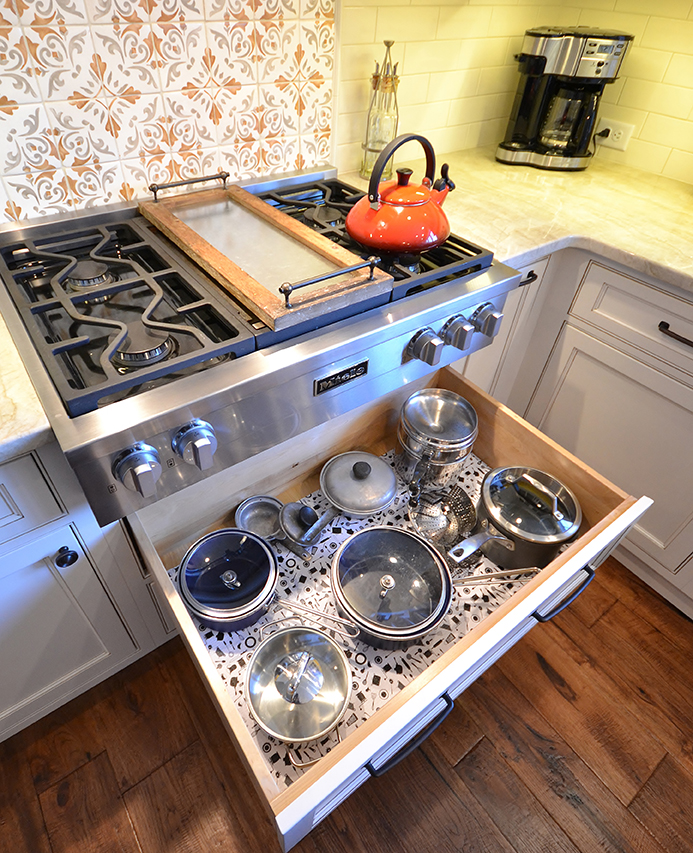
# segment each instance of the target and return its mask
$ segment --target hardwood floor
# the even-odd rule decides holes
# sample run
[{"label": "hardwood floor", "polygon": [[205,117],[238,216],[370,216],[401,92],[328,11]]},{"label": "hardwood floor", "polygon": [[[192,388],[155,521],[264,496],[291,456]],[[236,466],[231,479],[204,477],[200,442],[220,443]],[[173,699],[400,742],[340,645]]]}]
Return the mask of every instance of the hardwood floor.
[{"label": "hardwood floor", "polygon": [[[367,782],[295,848],[296,853],[444,853],[461,850],[470,853],[590,853],[594,851],[653,853],[693,851],[693,623],[614,561],[608,561],[574,604],[548,624],[538,625],[456,701],[454,711],[425,744],[383,777]],[[15,853],[269,853],[280,850],[273,830],[181,643],[177,639],[0,745],[0,850]]]}]

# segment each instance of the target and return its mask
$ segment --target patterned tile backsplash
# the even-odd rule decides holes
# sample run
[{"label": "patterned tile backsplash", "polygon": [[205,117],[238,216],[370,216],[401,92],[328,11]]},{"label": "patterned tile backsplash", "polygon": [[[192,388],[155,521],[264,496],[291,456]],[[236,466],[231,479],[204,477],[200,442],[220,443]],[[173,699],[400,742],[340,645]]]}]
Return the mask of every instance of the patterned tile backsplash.
[{"label": "patterned tile backsplash", "polygon": [[148,186],[227,170],[234,180],[321,164],[330,161],[335,40],[334,0],[0,0],[0,211],[0,222],[51,214],[146,196]]}]

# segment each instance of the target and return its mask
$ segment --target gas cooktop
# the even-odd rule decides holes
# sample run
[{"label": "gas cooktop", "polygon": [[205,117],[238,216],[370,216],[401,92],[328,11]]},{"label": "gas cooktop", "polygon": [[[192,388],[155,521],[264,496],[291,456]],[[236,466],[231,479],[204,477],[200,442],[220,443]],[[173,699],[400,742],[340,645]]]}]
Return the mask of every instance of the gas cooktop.
[{"label": "gas cooktop", "polygon": [[[274,332],[220,287],[133,209],[129,216],[87,217],[68,226],[39,227],[27,238],[0,241],[0,274],[70,417],[74,417],[199,372],[309,330],[303,326],[284,333]],[[263,201],[364,258],[373,253],[350,238],[343,224],[347,213],[364,193],[335,178],[257,193]],[[443,245],[416,255],[385,255],[377,262],[396,282],[389,297],[391,301],[480,272],[492,263],[493,253],[452,234]],[[328,325],[362,309],[345,307],[310,323],[311,328]]]},{"label": "gas cooktop", "polygon": [[[104,525],[227,470],[263,451],[377,399],[426,380],[435,370],[489,344],[498,331],[505,295],[519,283],[519,273],[494,259],[492,253],[456,236],[417,257],[384,257],[378,262],[388,268],[388,287],[380,290],[374,303],[351,305],[346,299],[300,324],[276,331],[243,305],[138,212],[134,205],[119,206],[0,228],[0,309],[61,447],[76,474],[99,523]],[[296,217],[361,258],[372,252],[351,242],[342,224],[349,207],[363,194],[326,172],[282,176],[246,189],[281,215]],[[301,278],[300,271],[291,267],[286,277]]]}]

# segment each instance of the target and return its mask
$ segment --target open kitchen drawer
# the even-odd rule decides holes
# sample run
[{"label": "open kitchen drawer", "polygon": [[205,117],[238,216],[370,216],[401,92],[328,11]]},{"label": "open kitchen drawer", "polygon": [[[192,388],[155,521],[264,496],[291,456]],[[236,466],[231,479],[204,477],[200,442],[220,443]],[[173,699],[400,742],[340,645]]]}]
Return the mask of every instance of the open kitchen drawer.
[{"label": "open kitchen drawer", "polygon": [[244,462],[206,482],[191,496],[192,487],[129,518],[133,534],[228,730],[257,787],[258,795],[274,820],[283,849],[287,850],[370,776],[379,773],[451,706],[452,700],[539,621],[551,616],[586,585],[599,565],[652,502],[647,498],[629,497],[509,410],[447,368],[430,377],[427,385],[439,385],[460,393],[474,406],[479,417],[479,433],[473,453],[490,466],[527,465],[546,470],[565,482],[576,494],[583,510],[583,534],[535,577],[521,585],[496,608],[458,638],[453,638],[444,651],[313,765],[288,785],[279,783],[228,690],[204,640],[168,576],[190,544],[210,529],[232,525],[234,506],[251,494],[273,494],[285,500],[306,496],[316,488],[319,469],[330,456],[359,447],[380,454],[396,445],[396,426],[402,401],[414,390],[411,386]]}]

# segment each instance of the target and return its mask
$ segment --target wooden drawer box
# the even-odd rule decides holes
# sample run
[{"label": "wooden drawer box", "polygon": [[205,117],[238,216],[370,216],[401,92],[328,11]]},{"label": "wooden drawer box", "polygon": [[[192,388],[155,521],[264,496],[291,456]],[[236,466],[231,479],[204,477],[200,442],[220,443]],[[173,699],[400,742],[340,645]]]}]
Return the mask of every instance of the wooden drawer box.
[{"label": "wooden drawer box", "polygon": [[[628,275],[615,271],[596,262],[591,262],[579,287],[569,313],[653,356],[660,361],[685,372],[689,379],[693,372],[693,299],[679,296]],[[660,329],[660,323],[667,324],[670,331],[687,339],[689,344],[678,340]]]},{"label": "wooden drawer box", "polygon": [[[231,478],[210,480],[203,494],[186,497],[178,517],[169,499],[130,518],[132,530],[143,556],[157,582],[228,731],[255,782],[259,798],[275,822],[282,849],[287,850],[372,774],[379,774],[406,743],[427,727],[464,689],[528,630],[584,584],[618,541],[650,504],[650,499],[629,497],[486,394],[446,369],[431,377],[428,385],[441,385],[462,394],[475,408],[479,417],[479,436],[473,452],[492,467],[509,464],[528,464],[549,471],[573,488],[583,508],[584,530],[580,538],[484,619],[445,649],[433,662],[288,787],[277,784],[226,687],[197,628],[171,582],[167,569],[173,568],[189,544],[207,530],[231,524],[232,509],[248,494],[269,493],[286,500],[308,495],[316,486],[320,466],[332,455],[361,446],[379,454],[396,445],[395,429],[401,403],[413,390],[410,386],[391,396],[236,466]],[[226,506],[226,512],[203,518],[205,494],[209,508]],[[189,517],[191,510],[199,513],[195,534]]]}]

